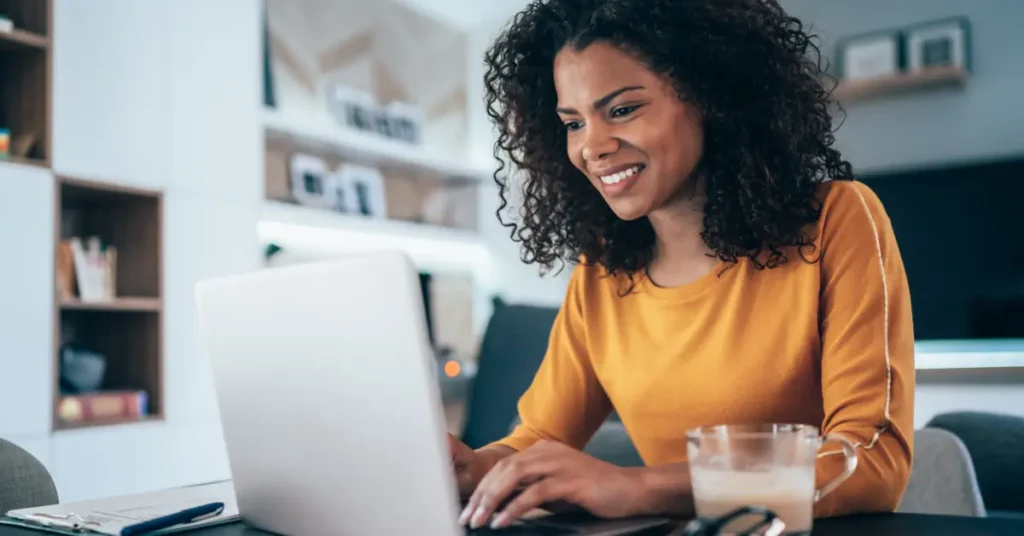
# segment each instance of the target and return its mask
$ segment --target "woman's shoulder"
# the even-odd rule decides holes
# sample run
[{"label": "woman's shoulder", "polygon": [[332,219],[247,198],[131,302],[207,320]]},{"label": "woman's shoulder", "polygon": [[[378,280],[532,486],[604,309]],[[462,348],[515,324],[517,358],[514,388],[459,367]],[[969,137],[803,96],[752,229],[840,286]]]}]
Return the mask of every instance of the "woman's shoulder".
[{"label": "woman's shoulder", "polygon": [[830,180],[821,184],[818,193],[821,209],[818,225],[818,239],[828,242],[843,237],[851,237],[862,236],[873,240],[880,234],[891,232],[890,222],[881,199],[870,187],[862,182],[853,180]]}]

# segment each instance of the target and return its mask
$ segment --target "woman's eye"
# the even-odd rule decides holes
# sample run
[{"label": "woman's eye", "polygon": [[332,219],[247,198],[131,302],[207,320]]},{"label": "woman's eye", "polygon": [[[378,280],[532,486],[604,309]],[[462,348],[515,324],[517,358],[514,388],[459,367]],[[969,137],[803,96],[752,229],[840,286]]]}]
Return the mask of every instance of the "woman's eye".
[{"label": "woman's eye", "polygon": [[639,105],[631,105],[629,106],[624,106],[613,109],[611,113],[612,117],[620,117],[628,115],[640,107]]},{"label": "woman's eye", "polygon": [[565,126],[566,130],[571,131],[577,130],[581,127],[580,126],[579,122],[574,121],[570,121],[570,122],[565,123]]}]

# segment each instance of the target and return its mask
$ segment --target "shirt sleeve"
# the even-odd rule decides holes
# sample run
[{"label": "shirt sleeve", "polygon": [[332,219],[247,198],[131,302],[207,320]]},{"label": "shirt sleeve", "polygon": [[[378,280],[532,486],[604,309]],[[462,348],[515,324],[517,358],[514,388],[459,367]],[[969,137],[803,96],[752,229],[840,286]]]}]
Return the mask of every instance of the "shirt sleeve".
[{"label": "shirt sleeve", "polygon": [[[858,462],[851,476],[815,505],[815,515],[821,517],[856,513],[895,511],[907,486],[912,463],[915,374],[914,343],[910,295],[907,279],[890,221],[878,197],[865,185],[854,182],[836,183],[824,204],[821,231],[822,278],[821,299],[821,377],[824,408],[823,434],[841,435],[855,444]],[[839,450],[827,445],[817,459],[816,476],[819,487],[843,473],[844,458]]]},{"label": "shirt sleeve", "polygon": [[579,449],[583,447],[611,412],[611,404],[595,373],[585,344],[582,279],[585,266],[581,265],[575,268],[570,278],[565,299],[553,323],[547,351],[531,384],[518,403],[518,410],[521,423],[506,437],[496,442],[516,450],[522,450],[543,439],[557,441]]}]

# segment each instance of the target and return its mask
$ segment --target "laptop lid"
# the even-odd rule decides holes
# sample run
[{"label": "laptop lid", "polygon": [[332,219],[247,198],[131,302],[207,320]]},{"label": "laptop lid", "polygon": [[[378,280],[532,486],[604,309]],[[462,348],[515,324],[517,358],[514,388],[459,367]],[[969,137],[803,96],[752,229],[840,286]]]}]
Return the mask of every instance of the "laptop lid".
[{"label": "laptop lid", "polygon": [[251,525],[274,532],[296,535],[349,534],[411,534],[454,535],[464,533],[457,525],[458,497],[452,472],[433,355],[429,347],[417,272],[402,253],[376,253],[328,261],[283,267],[203,281],[196,288],[201,331],[211,363],[229,461],[241,515]]}]

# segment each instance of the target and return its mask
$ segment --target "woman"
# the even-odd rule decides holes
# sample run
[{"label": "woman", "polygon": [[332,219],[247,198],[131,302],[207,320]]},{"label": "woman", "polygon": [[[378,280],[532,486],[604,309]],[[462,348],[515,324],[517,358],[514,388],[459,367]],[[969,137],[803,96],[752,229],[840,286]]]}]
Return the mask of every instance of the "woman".
[{"label": "woman", "polygon": [[[896,509],[908,480],[912,455],[914,373],[912,320],[908,285],[890,223],[876,195],[852,178],[851,166],[835,148],[827,94],[809,34],[773,0],[537,0],[515,17],[487,53],[486,100],[499,134],[495,151],[508,155],[522,174],[522,224],[511,224],[528,260],[550,268],[559,261],[579,259],[550,337],[548,353],[518,407],[522,424],[504,439],[475,451],[451,438],[460,490],[469,497],[462,523],[504,525],[538,505],[565,500],[604,517],[693,513],[684,435],[686,429],[708,424],[793,422],[813,424],[828,434],[841,434],[857,444],[859,463],[851,478],[815,505],[817,516]],[[580,450],[614,407],[647,467],[620,468],[589,457]],[[816,467],[819,484],[841,473],[843,456],[820,456]],[[510,187],[497,173],[503,201]]]}]

